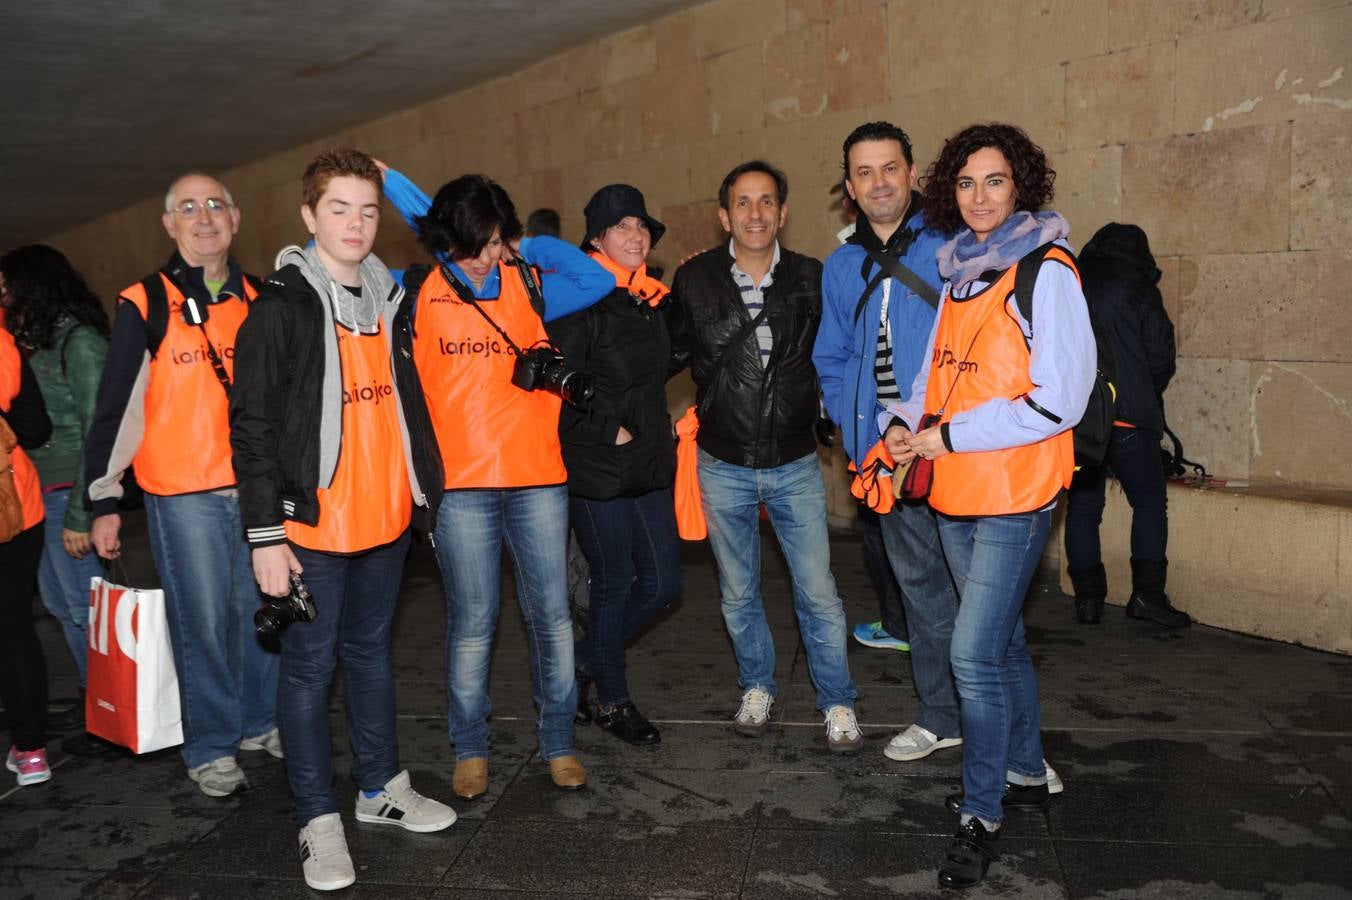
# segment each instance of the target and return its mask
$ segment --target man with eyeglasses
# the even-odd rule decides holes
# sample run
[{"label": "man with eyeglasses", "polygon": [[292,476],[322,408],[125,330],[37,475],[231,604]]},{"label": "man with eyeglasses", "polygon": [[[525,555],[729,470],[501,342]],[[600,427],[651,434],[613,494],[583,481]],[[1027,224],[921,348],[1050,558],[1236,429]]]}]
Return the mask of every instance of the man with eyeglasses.
[{"label": "man with eyeglasses", "polygon": [[228,395],[232,385],[235,336],[257,291],[258,279],[245,274],[228,253],[241,216],[225,186],[206,174],[190,173],[177,178],[168,189],[162,223],[177,248],[163,267],[120,293],[107,360],[86,445],[87,484],[94,515],[90,539],[101,558],[119,557],[121,520],[117,510],[123,472],[131,465],[145,494],[151,549],[165,594],[173,650],[179,679],[185,741],[181,753],[191,778],[205,795],[223,798],[248,785],[235,759],[239,750],[262,750],[279,759],[283,753],[276,726],[277,655],[260,645],[251,621],[260,599],[242,526],[229,440]]}]

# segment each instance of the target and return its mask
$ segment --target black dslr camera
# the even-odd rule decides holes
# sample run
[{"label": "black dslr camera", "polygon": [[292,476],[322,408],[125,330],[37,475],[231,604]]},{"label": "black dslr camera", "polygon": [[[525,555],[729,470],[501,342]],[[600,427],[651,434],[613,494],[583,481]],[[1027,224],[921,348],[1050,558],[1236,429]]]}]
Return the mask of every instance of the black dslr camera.
[{"label": "black dslr camera", "polygon": [[296,621],[311,622],[316,618],[317,608],[306,586],[298,573],[293,572],[290,576],[290,592],[284,597],[266,597],[264,603],[255,613],[254,622],[257,634],[264,639],[276,639],[291,624]]},{"label": "black dslr camera", "polygon": [[551,347],[538,347],[520,352],[515,363],[511,382],[525,391],[543,390],[558,396],[575,407],[583,408],[594,395],[594,385],[591,376],[567,368],[563,355]]}]

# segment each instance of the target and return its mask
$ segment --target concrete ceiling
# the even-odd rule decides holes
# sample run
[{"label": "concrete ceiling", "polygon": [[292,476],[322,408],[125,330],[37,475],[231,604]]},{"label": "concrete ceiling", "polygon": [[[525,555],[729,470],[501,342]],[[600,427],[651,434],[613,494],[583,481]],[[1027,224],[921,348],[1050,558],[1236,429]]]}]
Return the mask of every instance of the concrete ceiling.
[{"label": "concrete ceiling", "polygon": [[50,0],[44,3],[6,3],[0,20],[0,249],[34,240],[158,192],[172,175],[189,167],[219,171],[522,68],[573,45],[658,18],[700,0],[627,0],[623,4],[578,0],[293,0],[246,0],[211,3],[168,0]]}]

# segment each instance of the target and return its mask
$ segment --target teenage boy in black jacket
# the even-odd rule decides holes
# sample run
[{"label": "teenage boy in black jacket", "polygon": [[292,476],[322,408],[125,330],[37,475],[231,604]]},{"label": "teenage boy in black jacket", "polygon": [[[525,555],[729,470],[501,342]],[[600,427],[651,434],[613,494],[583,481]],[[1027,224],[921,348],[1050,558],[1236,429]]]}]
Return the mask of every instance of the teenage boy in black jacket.
[{"label": "teenage boy in black jacket", "polygon": [[736,731],[752,737],[764,733],[777,689],[774,677],[775,656],[760,589],[759,505],[764,504],[790,567],[795,607],[820,710],[825,714],[827,746],[834,752],[856,752],[863,743],[853,710],[856,691],[846,663],[846,620],[830,569],[825,488],[816,452],[815,427],[820,411],[818,384],[811,356],[821,315],[821,262],[781,248],[776,235],[787,217],[787,180],[781,171],[757,159],[734,168],[719,187],[720,223],[731,236],[729,244],[706,251],[679,268],[673,280],[672,337],[677,366],[690,365],[697,390],[700,489],[711,544],[719,570],[723,615],[737,655],[743,698],[735,719]]},{"label": "teenage boy in black jacket", "polygon": [[278,716],[297,821],[304,878],[313,889],[333,891],[356,880],[338,811],[331,754],[328,699],[335,661],[343,660],[348,727],[354,755],[352,774],[359,787],[356,820],[428,833],[448,828],[457,818],[449,807],[415,793],[398,763],[389,639],[414,506],[434,506],[423,486],[440,486],[439,455],[427,452],[431,424],[410,367],[396,371],[395,315],[405,295],[382,263],[371,253],[380,215],[381,174],[369,156],[354,150],[322,153],[304,172],[302,216],[315,241],[309,248],[286,247],[239,333],[236,345],[237,377],[230,404],[231,440],[245,526],[259,586],[266,595],[284,597],[302,572],[318,612],[313,621],[298,621],[282,630]]}]

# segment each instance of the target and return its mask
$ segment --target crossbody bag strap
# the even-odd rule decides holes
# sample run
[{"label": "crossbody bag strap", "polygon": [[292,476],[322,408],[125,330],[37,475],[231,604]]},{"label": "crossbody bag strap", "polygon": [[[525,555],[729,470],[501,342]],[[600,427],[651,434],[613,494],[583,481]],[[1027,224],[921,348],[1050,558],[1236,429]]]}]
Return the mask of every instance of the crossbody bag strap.
[{"label": "crossbody bag strap", "polygon": [[[731,358],[733,351],[737,350],[754,332],[765,319],[769,311],[768,303],[762,309],[758,315],[751,319],[724,347],[711,369],[707,381],[711,389],[717,376]],[[702,408],[697,415],[703,412]]]},{"label": "crossbody bag strap", "polygon": [[904,284],[932,308],[937,310],[939,303],[939,293],[915,273],[896,258],[873,248],[865,247],[865,251],[873,261],[877,264],[888,274]]}]

